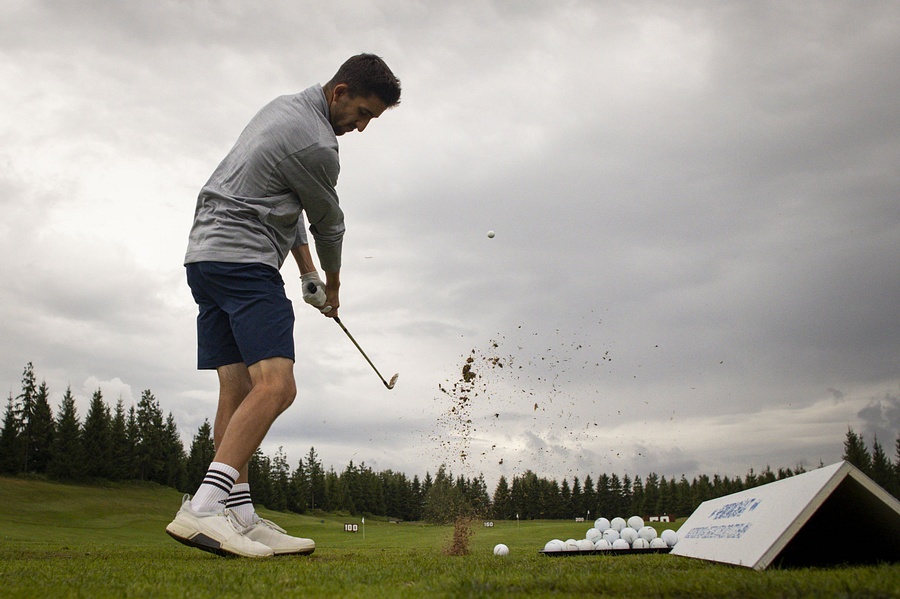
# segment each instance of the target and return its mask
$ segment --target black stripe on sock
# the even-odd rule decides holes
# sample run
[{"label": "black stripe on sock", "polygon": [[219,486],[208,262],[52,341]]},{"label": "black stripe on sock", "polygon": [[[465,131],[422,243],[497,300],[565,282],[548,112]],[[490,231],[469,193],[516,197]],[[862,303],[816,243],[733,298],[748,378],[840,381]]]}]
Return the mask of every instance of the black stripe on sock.
[{"label": "black stripe on sock", "polygon": [[229,494],[234,485],[234,479],[227,475],[227,474],[212,470],[210,470],[205,477],[202,484],[213,486],[223,491],[224,493]]},{"label": "black stripe on sock", "polygon": [[207,476],[214,475],[222,478],[228,481],[233,485],[236,479],[227,473],[212,468],[207,471]]},{"label": "black stripe on sock", "polygon": [[252,504],[251,496],[249,491],[245,491],[235,492],[233,490],[227,499],[226,504],[227,507],[234,507],[236,506]]},{"label": "black stripe on sock", "polygon": [[236,500],[230,497],[229,497],[226,503],[226,507],[231,508],[247,505],[251,505],[253,504],[252,500],[248,497],[246,499],[242,499]]}]

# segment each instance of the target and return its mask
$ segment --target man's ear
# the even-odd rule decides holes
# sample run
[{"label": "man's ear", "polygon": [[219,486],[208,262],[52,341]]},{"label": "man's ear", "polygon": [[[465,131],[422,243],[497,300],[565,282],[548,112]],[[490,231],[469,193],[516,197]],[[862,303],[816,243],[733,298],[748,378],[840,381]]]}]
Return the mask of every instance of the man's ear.
[{"label": "man's ear", "polygon": [[348,94],[348,85],[345,83],[340,83],[335,85],[332,91],[332,96],[331,101],[336,101]]}]

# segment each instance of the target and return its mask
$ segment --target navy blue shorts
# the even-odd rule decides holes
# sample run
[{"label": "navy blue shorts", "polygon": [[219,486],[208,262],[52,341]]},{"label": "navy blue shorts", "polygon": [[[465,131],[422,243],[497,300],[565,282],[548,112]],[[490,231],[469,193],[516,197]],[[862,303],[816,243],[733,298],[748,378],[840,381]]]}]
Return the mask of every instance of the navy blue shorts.
[{"label": "navy blue shorts", "polygon": [[291,301],[286,297],[282,276],[273,267],[258,263],[248,264],[213,262],[199,262],[186,265],[187,280],[199,309],[197,321],[198,343],[198,369],[215,369],[221,366],[242,362],[248,366],[267,358],[276,357],[295,358],[293,333],[294,315]]}]

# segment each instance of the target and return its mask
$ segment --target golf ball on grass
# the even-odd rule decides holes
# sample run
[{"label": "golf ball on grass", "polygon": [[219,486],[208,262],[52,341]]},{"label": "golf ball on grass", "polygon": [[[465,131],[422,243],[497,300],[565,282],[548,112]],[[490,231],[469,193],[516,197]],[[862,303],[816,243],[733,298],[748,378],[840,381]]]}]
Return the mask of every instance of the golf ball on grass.
[{"label": "golf ball on grass", "polygon": [[602,538],[611,543],[612,543],[620,538],[619,532],[612,528],[610,528],[603,532]]},{"label": "golf ball on grass", "polygon": [[627,527],[622,529],[620,533],[620,537],[629,543],[629,545],[633,545],[636,539],[639,538],[638,533],[636,530],[630,527]]},{"label": "golf ball on grass", "polygon": [[638,535],[649,542],[658,537],[656,529],[650,526],[644,526],[638,530]]},{"label": "golf ball on grass", "polygon": [[602,533],[610,528],[610,522],[607,518],[601,517],[596,519],[594,523],[594,528],[595,528]]},{"label": "golf ball on grass", "polygon": [[496,545],[493,550],[494,555],[501,556],[505,556],[509,554],[509,549],[507,545],[501,543]]},{"label": "golf ball on grass", "polygon": [[544,552],[558,552],[564,550],[564,543],[558,539],[554,539],[545,543]]},{"label": "golf ball on grass", "polygon": [[678,536],[676,532],[670,529],[667,529],[662,532],[660,536],[666,543],[669,547],[673,547],[678,541]]},{"label": "golf ball on grass", "polygon": [[495,233],[493,230],[489,230],[487,233],[487,237],[489,238],[493,238],[495,237]]}]

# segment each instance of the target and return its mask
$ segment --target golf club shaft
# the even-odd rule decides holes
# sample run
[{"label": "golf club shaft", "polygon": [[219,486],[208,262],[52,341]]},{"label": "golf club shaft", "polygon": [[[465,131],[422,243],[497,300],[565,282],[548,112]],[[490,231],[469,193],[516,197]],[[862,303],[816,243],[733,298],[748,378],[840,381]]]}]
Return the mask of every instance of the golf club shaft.
[{"label": "golf club shaft", "polygon": [[380,373],[373,363],[369,358],[364,351],[338,317],[334,317],[333,320],[337,323],[363,356],[379,377],[388,389],[392,388]]}]

